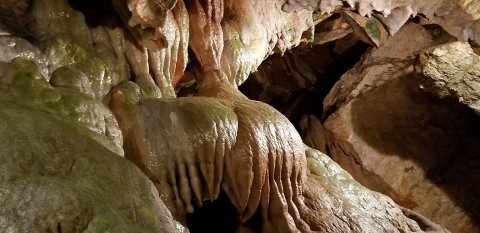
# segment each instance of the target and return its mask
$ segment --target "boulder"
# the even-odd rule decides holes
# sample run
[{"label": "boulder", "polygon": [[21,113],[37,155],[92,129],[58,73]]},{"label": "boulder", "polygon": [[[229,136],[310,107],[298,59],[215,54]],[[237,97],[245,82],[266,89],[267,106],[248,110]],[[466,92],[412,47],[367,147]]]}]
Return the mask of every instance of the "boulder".
[{"label": "boulder", "polygon": [[480,230],[478,223],[480,202],[476,199],[480,190],[478,154],[480,147],[480,138],[478,134],[478,117],[455,100],[438,98],[422,89],[419,76],[414,72],[416,54],[427,48],[451,40],[438,30],[427,30],[420,26],[409,24],[387,41],[384,47],[371,49],[353,69],[347,72],[335,86],[325,100],[325,112],[331,112],[323,126],[333,134],[327,142],[327,149],[334,160],[351,173],[354,178],[367,187],[388,195],[399,204],[417,211],[454,232],[476,232]]},{"label": "boulder", "polygon": [[427,49],[420,54],[416,67],[416,71],[421,75],[423,88],[437,95],[442,98],[448,97],[457,99],[459,102],[464,104],[472,109],[478,114],[480,114],[480,81],[478,78],[480,75],[480,56],[478,56],[467,42],[454,42],[445,44]]}]

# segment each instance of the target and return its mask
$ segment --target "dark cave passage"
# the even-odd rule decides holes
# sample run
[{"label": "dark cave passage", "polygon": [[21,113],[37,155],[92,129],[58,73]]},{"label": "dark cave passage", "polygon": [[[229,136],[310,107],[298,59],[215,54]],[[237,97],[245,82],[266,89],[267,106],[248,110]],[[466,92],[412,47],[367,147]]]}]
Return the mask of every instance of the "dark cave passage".
[{"label": "dark cave passage", "polygon": [[232,205],[225,192],[221,191],[220,195],[216,200],[212,202],[208,201],[204,202],[202,207],[195,209],[195,212],[187,215],[187,225],[191,233],[202,233],[206,232],[217,233],[234,233],[239,226],[239,222],[236,216],[236,211],[233,205]]},{"label": "dark cave passage", "polygon": [[100,25],[107,26],[115,27],[118,25],[112,25],[112,20],[120,22],[120,19],[113,6],[112,2],[107,0],[91,0],[77,1],[69,0],[69,4],[76,10],[82,12],[85,18],[86,23],[91,27],[95,27]]},{"label": "dark cave passage", "polygon": [[[219,197],[213,202],[208,201],[204,202],[202,207],[196,209],[194,213],[187,215],[187,225],[191,233],[235,233],[240,226],[240,222],[235,209],[225,192],[221,190]],[[251,232],[261,232],[262,219],[259,210],[257,210],[253,217],[244,224],[243,225],[244,228],[248,228]]]},{"label": "dark cave passage", "polygon": [[288,52],[282,56],[278,54],[273,55],[266,59],[259,67],[257,72],[253,73],[239,88],[248,98],[264,102],[272,106],[288,117],[298,130],[299,128],[299,120],[304,115],[314,115],[320,118],[324,119],[325,114],[323,111],[323,101],[331,89],[344,73],[352,68],[358,62],[369,47],[369,45],[360,41],[352,35],[345,36],[345,38],[320,45],[302,45]]}]

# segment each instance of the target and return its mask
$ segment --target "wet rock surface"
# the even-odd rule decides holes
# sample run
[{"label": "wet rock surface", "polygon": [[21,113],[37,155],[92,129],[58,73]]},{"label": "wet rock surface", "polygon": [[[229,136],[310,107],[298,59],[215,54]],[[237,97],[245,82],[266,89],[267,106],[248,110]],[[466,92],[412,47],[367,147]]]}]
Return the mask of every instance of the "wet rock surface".
[{"label": "wet rock surface", "polygon": [[[106,111],[99,101],[79,93],[74,90],[52,88],[41,75],[33,62],[18,58],[3,67],[0,79],[1,96],[0,123],[0,185],[0,227],[2,231],[13,232],[182,232],[183,228],[179,227],[159,198],[154,186],[139,169],[115,152],[108,138],[90,130],[87,126],[90,122],[82,122],[83,117],[89,118],[89,114],[96,113],[96,117],[107,117],[116,122],[111,115],[101,115]],[[78,111],[78,107],[87,107],[86,112]]]},{"label": "wet rock surface", "polygon": [[[456,232],[478,231],[478,174],[476,152],[479,148],[477,105],[477,57],[466,42],[445,43],[457,40],[469,40],[471,46],[478,45],[478,4],[474,1],[361,1],[172,0],[168,1],[139,0],[111,1],[26,0],[18,1],[0,0],[0,232],[266,232],[447,232],[442,225]],[[258,68],[241,89],[250,97],[272,105],[249,99],[236,88]],[[305,146],[303,142],[330,155],[334,160],[318,151]],[[277,54],[260,65],[272,52]],[[359,183],[334,161],[350,172]]]},{"label": "wet rock surface", "polygon": [[[215,203],[221,192],[225,192],[235,210],[238,229],[251,230],[256,229],[247,223],[256,211],[260,211],[261,222],[258,228],[263,232],[385,232],[420,232],[432,226],[440,232],[444,232],[442,228],[433,224],[420,227],[416,221],[405,216],[397,205],[389,198],[379,193],[373,192],[360,185],[347,173],[321,152],[305,147],[304,151],[296,151],[303,146],[290,123],[272,108],[257,102],[244,100],[230,101],[215,98],[201,97],[180,98],[169,100],[141,98],[139,88],[130,84],[114,91],[113,108],[126,137],[126,156],[137,164],[154,182],[167,206],[178,219],[185,223],[187,213],[199,211],[204,203],[211,201]],[[211,228],[201,228],[206,231]]]},{"label": "wet rock surface", "polygon": [[[427,231],[431,224],[422,226],[411,218],[406,218],[397,205],[389,198],[379,193],[373,192],[360,185],[344,170],[330,158],[324,154],[316,150],[307,147],[306,152],[309,171],[307,184],[304,192],[306,209],[308,213],[303,214],[312,218],[307,218],[310,228],[314,232],[420,232]],[[440,233],[445,232],[443,228],[438,226],[431,228],[436,232]]]}]

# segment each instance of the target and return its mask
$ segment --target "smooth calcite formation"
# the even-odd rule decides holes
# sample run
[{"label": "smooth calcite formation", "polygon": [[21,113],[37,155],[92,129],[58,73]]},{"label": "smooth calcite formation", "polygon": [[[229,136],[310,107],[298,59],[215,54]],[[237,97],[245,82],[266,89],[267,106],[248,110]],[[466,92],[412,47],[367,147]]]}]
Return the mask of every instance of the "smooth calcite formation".
[{"label": "smooth calcite formation", "polygon": [[131,163],[114,152],[115,148],[106,136],[91,130],[88,126],[94,120],[90,114],[95,112],[97,117],[105,117],[112,116],[99,101],[85,95],[73,88],[56,88],[51,86],[41,74],[33,62],[17,57],[11,63],[3,64],[0,76],[0,120],[0,214],[0,230],[8,232],[183,232],[184,228],[178,225],[160,199],[153,185],[143,173]]},{"label": "smooth calcite formation", "polygon": [[224,190],[237,211],[238,218],[246,222],[256,210],[261,210],[263,232],[365,232],[381,232],[385,230],[393,232],[422,232],[423,228],[418,225],[416,221],[406,217],[395,203],[384,195],[370,191],[353,180],[350,175],[323,154],[315,150],[305,147],[291,124],[274,109],[260,102],[245,100],[230,101],[209,97],[196,97],[169,99],[142,98],[140,87],[132,83],[125,83],[113,92],[112,108],[117,117],[126,138],[126,157],[135,162],[153,181],[166,204],[172,212],[181,222],[185,221],[185,213],[194,212],[207,200],[213,201],[217,199],[220,190]]}]

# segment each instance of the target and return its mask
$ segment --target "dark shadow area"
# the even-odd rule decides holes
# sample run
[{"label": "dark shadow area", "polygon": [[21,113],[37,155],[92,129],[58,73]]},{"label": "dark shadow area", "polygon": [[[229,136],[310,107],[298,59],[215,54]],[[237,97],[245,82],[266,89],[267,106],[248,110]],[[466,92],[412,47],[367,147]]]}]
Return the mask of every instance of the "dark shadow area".
[{"label": "dark shadow area", "polygon": [[[26,37],[30,34],[27,28],[30,20],[31,22],[31,14],[32,4],[33,0],[23,0],[21,1],[2,1],[0,4],[0,30],[11,33],[12,34],[21,36]],[[25,38],[30,40],[32,38]]]},{"label": "dark shadow area", "polygon": [[202,207],[195,209],[195,213],[187,215],[187,226],[191,233],[235,233],[240,225],[235,208],[231,203],[228,197],[223,190],[218,197],[214,202],[204,202]]},{"label": "dark shadow area", "polygon": [[[72,0],[68,0],[69,3],[74,9],[83,13],[86,22],[89,27],[95,27],[100,25],[104,26],[113,27],[118,27],[121,21],[110,0],[84,0],[80,1]],[[114,23],[118,23],[117,25]]]},{"label": "dark shadow area", "polygon": [[320,45],[302,45],[289,51],[283,56],[276,54],[269,57],[260,65],[257,72],[253,73],[239,88],[248,98],[264,102],[272,106],[288,117],[298,130],[301,117],[306,114],[312,114],[320,118],[323,110],[323,101],[330,90],[343,74],[350,69],[358,62],[369,46],[350,35],[343,39]]},{"label": "dark shadow area", "polygon": [[263,219],[261,215],[262,211],[261,207],[260,205],[252,217],[246,222],[243,225],[244,228],[248,228],[249,229],[253,232],[257,233],[261,233],[262,231]]},{"label": "dark shadow area", "polygon": [[[352,106],[350,114],[352,127],[355,133],[363,142],[377,151],[388,160],[390,156],[398,156],[402,159],[412,161],[424,171],[425,178],[419,176],[419,179],[427,179],[443,192],[437,192],[431,189],[424,199],[428,202],[430,197],[438,199],[437,195],[446,195],[445,199],[453,202],[472,216],[476,225],[480,226],[480,165],[480,117],[471,110],[454,99],[441,99],[421,89],[416,77],[406,76],[389,82],[363,94],[351,102]],[[405,187],[411,188],[422,183],[406,179]],[[399,167],[391,172],[400,176],[408,172]],[[442,208],[440,201],[437,207]],[[416,203],[422,206],[426,203]]]},{"label": "dark shadow area", "polygon": [[190,97],[195,96],[198,91],[198,84],[196,78],[197,72],[200,68],[198,66],[199,62],[196,57],[192,49],[189,46],[188,53],[189,60],[183,75],[177,83],[175,83],[174,87],[177,97]]}]

